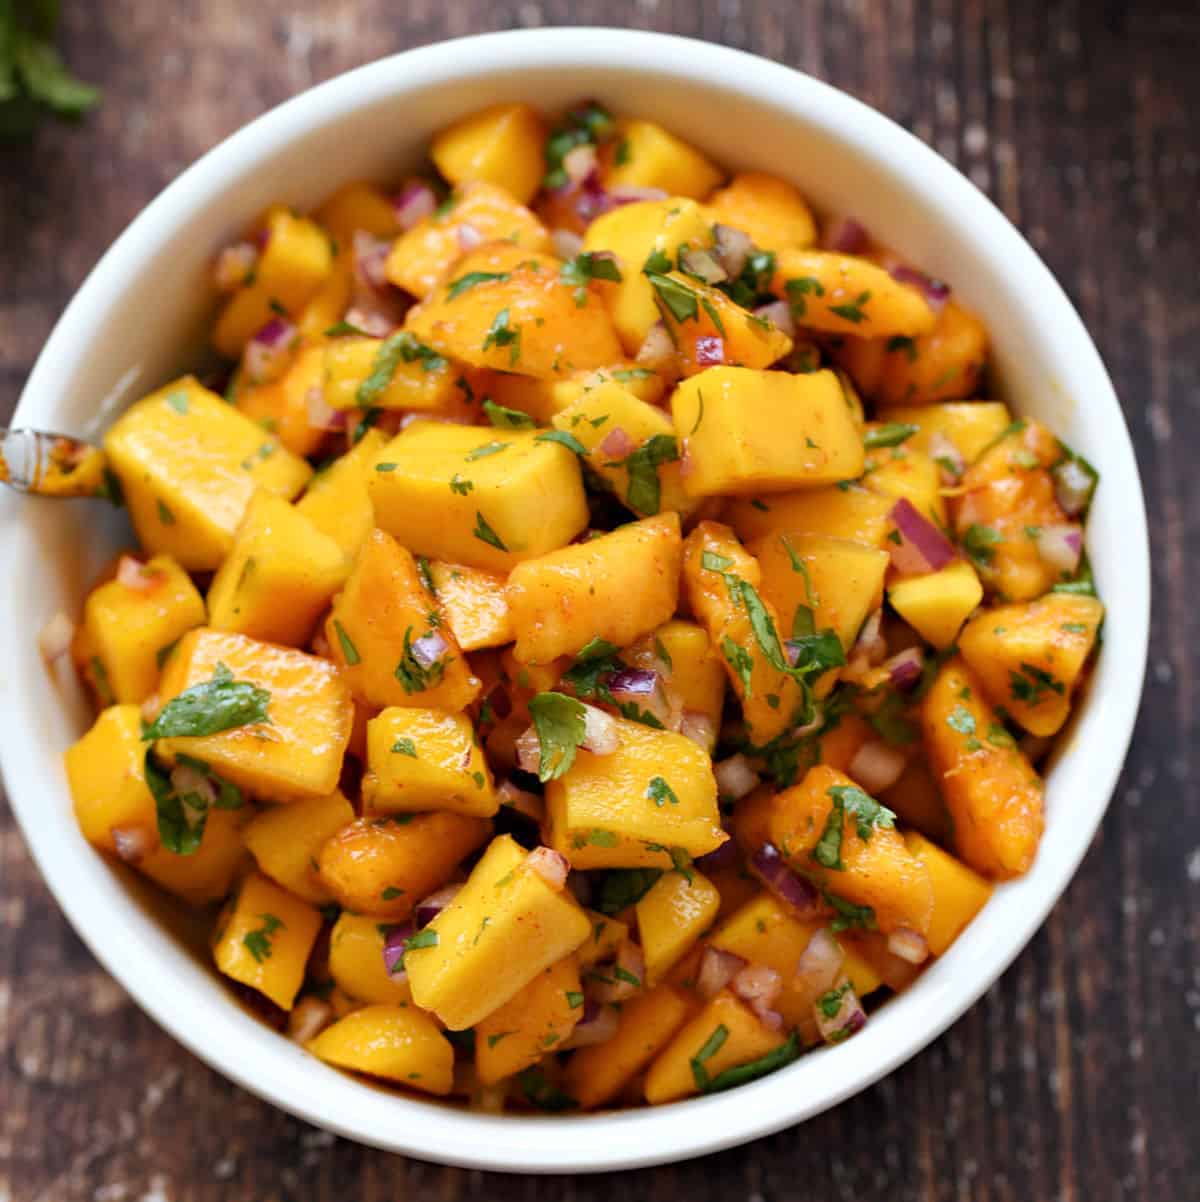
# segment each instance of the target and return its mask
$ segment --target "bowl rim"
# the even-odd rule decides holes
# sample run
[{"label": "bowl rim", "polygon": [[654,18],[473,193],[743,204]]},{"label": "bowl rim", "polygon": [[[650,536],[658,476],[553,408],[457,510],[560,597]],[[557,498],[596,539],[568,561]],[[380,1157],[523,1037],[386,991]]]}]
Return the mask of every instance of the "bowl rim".
[{"label": "bowl rim", "polygon": [[[126,303],[127,282],[161,252],[171,229],[212,203],[226,181],[291,139],[394,94],[507,69],[597,67],[700,83],[719,80],[724,89],[803,117],[875,161],[938,212],[950,212],[1036,288],[1064,351],[1091,383],[1084,403],[1105,422],[1120,465],[1118,486],[1129,495],[1128,525],[1122,527],[1124,655],[1124,694],[1105,698],[1105,739],[1091,750],[1088,782],[1101,800],[1073,829],[1056,878],[1023,889],[1016,918],[987,949],[985,967],[964,981],[949,971],[888,1002],[888,1027],[908,1031],[890,1044],[874,1037],[885,1024],[872,1024],[854,1041],[808,1055],[787,1069],[729,1093],[659,1107],[564,1117],[487,1116],[378,1091],[326,1067],[263,1027],[218,992],[190,994],[153,965],[157,956],[177,953],[173,940],[128,897],[106,897],[93,874],[77,871],[87,845],[65,851],[36,818],[46,799],[32,786],[39,769],[20,720],[0,725],[0,761],[18,822],[38,868],[76,931],[101,963],[161,1027],[216,1071],[299,1118],[362,1143],[439,1163],[520,1172],[600,1171],[660,1164],[726,1148],[806,1120],[876,1082],[938,1037],[989,988],[1028,942],[1071,880],[1107,807],[1133,731],[1145,668],[1149,633],[1149,554],[1144,502],[1129,433],[1101,357],[1059,283],[1008,219],[946,160],[887,117],[838,89],[791,68],[733,48],[667,34],[599,27],[512,30],[460,38],[403,51],[336,76],[267,111],[204,154],[140,212],[92,270],[53,329],[23,390],[16,412],[53,404],[61,361],[75,354],[108,306]],[[0,630],[0,660],[17,646],[17,634]],[[830,1084],[804,1089],[825,1062]],[[10,520],[0,535],[7,547],[16,537]],[[131,939],[141,955],[127,957]]]}]

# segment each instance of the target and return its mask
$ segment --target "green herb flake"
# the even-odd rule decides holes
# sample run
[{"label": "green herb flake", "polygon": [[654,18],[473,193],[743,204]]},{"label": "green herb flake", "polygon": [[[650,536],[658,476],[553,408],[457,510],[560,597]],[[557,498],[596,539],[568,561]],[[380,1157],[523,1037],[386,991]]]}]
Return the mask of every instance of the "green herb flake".
[{"label": "green herb flake", "polygon": [[520,340],[521,332],[519,327],[510,326],[510,313],[507,307],[498,312],[493,320],[482,345],[484,353],[493,346],[499,348],[510,347],[510,364],[516,364],[520,356]]},{"label": "green herb flake", "polygon": [[581,1008],[584,1004],[584,994],[579,991],[565,991],[565,998],[570,1008]]},{"label": "green herb flake", "polygon": [[160,522],[164,525],[174,525],[176,520],[174,515],[170,509],[162,499],[157,500],[157,512]]},{"label": "green herb flake", "polygon": [[726,1042],[729,1032],[725,1024],[719,1024],[713,1031],[690,1061],[693,1077],[698,1089],[704,1092],[710,1087],[711,1078],[704,1065],[717,1054]]},{"label": "green herb flake", "polygon": [[864,446],[867,450],[895,447],[901,444],[918,432],[920,427],[910,423],[890,422],[867,432],[863,438]]},{"label": "green herb flake", "polygon": [[472,462],[495,455],[509,448],[513,444],[506,442],[493,440],[478,447],[469,452],[464,458],[466,462]]},{"label": "green herb flake", "polygon": [[740,682],[742,687],[744,700],[750,700],[753,694],[752,689],[753,659],[749,652],[732,640],[729,636],[725,636],[722,641],[722,653],[730,667]]},{"label": "green herb flake", "polygon": [[479,271],[473,271],[449,283],[446,295],[446,300],[453,300],[467,291],[481,284],[492,282],[498,282],[507,281],[510,277],[507,272],[498,273]]},{"label": "green herb flake", "polygon": [[406,694],[412,694],[422,692],[434,687],[442,680],[446,669],[453,661],[453,657],[446,656],[426,667],[417,659],[413,651],[412,640],[413,627],[409,626],[406,630],[403,642],[403,654],[394,671],[394,676],[400,683]]},{"label": "green herb flake", "polygon": [[917,347],[913,338],[900,335],[889,338],[886,344],[886,351],[890,353],[903,352],[911,363],[917,361],[918,355]]},{"label": "green herb flake", "polygon": [[261,964],[272,955],[272,940],[277,931],[286,927],[283,921],[272,913],[264,913],[258,916],[262,921],[262,926],[247,933],[243,938],[243,944],[253,957],[257,963]]},{"label": "green herb flake", "polygon": [[481,407],[494,427],[508,429],[523,429],[534,428],[536,424],[533,418],[524,412],[502,406],[489,399],[485,399]]},{"label": "green herb flake", "polygon": [[356,402],[360,408],[369,409],[390,385],[400,364],[419,362],[426,373],[446,368],[448,361],[429,347],[421,343],[408,331],[398,331],[384,340],[377,351],[369,373],[359,386],[356,393]]},{"label": "green herb flake", "polygon": [[412,758],[417,758],[417,752],[414,741],[408,737],[403,737],[396,740],[391,747],[392,753],[400,754]]},{"label": "green herb flake", "polygon": [[613,258],[603,253],[581,252],[574,258],[563,263],[560,269],[560,278],[564,284],[574,288],[574,299],[577,306],[582,307],[587,301],[587,286],[593,279],[619,283],[623,280],[618,266]]},{"label": "green herb flake", "polygon": [[818,278],[810,276],[804,276],[786,280],[784,288],[793,316],[799,319],[806,315],[807,307],[807,297],[811,295],[821,297],[825,296],[825,289]]},{"label": "green herb flake", "polygon": [[1050,692],[1065,696],[1065,686],[1050,673],[1030,663],[1022,662],[1019,667],[1019,671],[1010,671],[1010,692],[1012,697],[1031,707],[1038,706]]},{"label": "green herb flake", "polygon": [[652,517],[661,510],[661,485],[657,470],[660,465],[678,460],[680,456],[676,438],[672,435],[655,434],[623,460],[608,462],[607,467],[624,467],[628,475],[626,503],[635,512]]},{"label": "green herb flake", "polygon": [[355,666],[361,662],[361,658],[353,642],[341,623],[339,619],[334,619],[333,625],[337,636],[344,661],[349,666]]},{"label": "green herb flake", "polygon": [[842,304],[829,306],[829,311],[845,320],[857,325],[866,319],[865,306],[870,299],[871,295],[870,291],[864,291],[852,301]]},{"label": "green herb flake", "polygon": [[154,721],[143,730],[142,741],[173,737],[201,737],[248,725],[270,722],[268,711],[271,695],[269,691],[247,682],[234,680],[232,673],[224,663],[217,663],[211,680],[191,686],[166,703]]},{"label": "green herb flake", "polygon": [[955,706],[946,720],[946,724],[952,729],[959,733],[966,735],[974,735],[976,731],[976,721],[973,715],[961,703]]},{"label": "green herb flake", "polygon": [[476,511],[476,525],[472,533],[475,537],[484,542],[503,552],[507,552],[509,549],[479,511]]},{"label": "green herb flake", "polygon": [[603,877],[595,903],[595,908],[600,912],[609,916],[617,914],[638,902],[662,876],[662,870],[656,868],[612,869]]},{"label": "green herb flake", "polygon": [[674,320],[679,323],[697,319],[699,312],[699,301],[696,293],[692,288],[669,276],[646,271],[647,278],[654,289],[659,306],[671,315]]},{"label": "green herb flake", "polygon": [[555,429],[544,431],[535,436],[534,442],[558,443],[579,456],[586,457],[588,453],[587,448],[576,438],[568,432]]},{"label": "green herb flake", "polygon": [[660,776],[654,776],[650,781],[645,796],[654,801],[655,805],[660,808],[669,803],[675,805],[679,804],[679,798],[666,780]]},{"label": "green herb flake", "polygon": [[867,843],[875,828],[894,828],[896,814],[856,786],[833,786],[826,791],[833,803],[822,835],[812,852],[812,859],[829,870],[845,871],[841,856],[845,818],[853,819],[858,837]]},{"label": "green herb flake", "polygon": [[388,901],[394,900],[404,895],[406,891],[402,888],[394,886],[388,886],[381,892],[381,900]]},{"label": "green herb flake", "polygon": [[474,485],[471,480],[463,478],[456,472],[452,477],[449,484],[451,492],[456,495],[465,496],[473,490]]},{"label": "green herb flake", "polygon": [[711,1094],[746,1084],[776,1071],[797,1059],[803,1050],[798,1033],[793,1031],[784,1043],[756,1060],[728,1068],[711,1078],[703,1088],[703,1092]]},{"label": "green herb flake", "polygon": [[972,562],[981,567],[986,567],[991,564],[994,558],[994,547],[1004,542],[1002,535],[992,527],[974,522],[968,528],[962,540],[963,548]]},{"label": "green herb flake", "polygon": [[541,1068],[531,1067],[521,1072],[517,1079],[526,1101],[537,1109],[549,1113],[560,1113],[578,1108],[578,1101],[547,1080]]},{"label": "green herb flake", "polygon": [[560,777],[568,771],[574,762],[578,748],[584,740],[586,727],[584,706],[579,700],[558,692],[544,692],[536,695],[529,701],[529,709],[539,741],[540,751],[539,778],[543,783]]}]

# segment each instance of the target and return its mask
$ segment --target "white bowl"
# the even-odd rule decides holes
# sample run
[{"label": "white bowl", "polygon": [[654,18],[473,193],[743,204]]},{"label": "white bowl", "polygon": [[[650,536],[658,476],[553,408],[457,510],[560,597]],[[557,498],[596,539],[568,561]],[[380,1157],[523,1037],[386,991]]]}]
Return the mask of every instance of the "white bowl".
[{"label": "white bowl", "polygon": [[11,801],[39,867],[75,929],[142,1007],[195,1054],[239,1084],[312,1123],[368,1144],[443,1163],[516,1171],[590,1171],[662,1163],[727,1147],[799,1122],[863,1089],[919,1051],[978,999],[1029,940],[1071,878],[1109,801],[1133,728],[1146,658],[1149,612],[1148,544],[1141,489],[1127,429],[1102,361],[1066,296],[1037,255],[991,203],[938,155],[883,116],[812,78],[730,49],[661,35],[604,29],[559,29],[486,35],[413,50],[343,75],[278,107],[213,149],[148,206],[102,259],[55,328],[24,391],[14,424],[77,432],[178,372],[201,340],[211,309],[205,274],[213,251],[274,199],[310,207],[340,182],[360,177],[394,179],[420,159],[431,133],[463,114],[495,101],[525,99],[549,109],[591,95],[621,111],[657,119],[729,167],[760,167],[790,176],[820,208],[857,215],[880,239],[951,284],[987,322],[1004,394],[1019,412],[1038,416],[1095,464],[1103,477],[1090,520],[1089,543],[1098,586],[1111,614],[1090,695],[1049,777],[1046,834],[1031,873],[1001,888],[956,944],[908,992],[884,1005],[861,1034],[736,1091],[656,1108],[574,1117],[489,1117],[378,1091],[321,1064],[235,1006],[217,978],[150,914],[125,879],[87,846],[73,821],[60,753],[87,725],[86,708],[69,687],[52,683],[36,651],[34,635],[56,609],[78,614],[90,572],[116,548],[123,526],[99,506],[4,498],[0,511],[7,586],[0,632],[0,755]]}]

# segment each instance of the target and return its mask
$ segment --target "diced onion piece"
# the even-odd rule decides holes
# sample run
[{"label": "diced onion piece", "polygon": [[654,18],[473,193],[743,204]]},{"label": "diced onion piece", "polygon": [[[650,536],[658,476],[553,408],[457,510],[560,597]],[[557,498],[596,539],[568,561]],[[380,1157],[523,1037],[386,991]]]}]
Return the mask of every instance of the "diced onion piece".
[{"label": "diced onion piece", "polygon": [[362,230],[356,230],[353,236],[354,271],[357,283],[376,289],[386,288],[388,282],[385,271],[386,263],[390,251],[391,243]]},{"label": "diced onion piece", "polygon": [[717,733],[715,725],[709,715],[697,711],[685,710],[682,716],[678,732],[688,738],[703,749],[710,753],[715,746]]},{"label": "diced onion piece", "polygon": [[1070,457],[1065,459],[1051,470],[1057,502],[1068,516],[1076,517],[1086,509],[1096,485],[1096,477],[1076,458]]},{"label": "diced onion piece", "polygon": [[921,964],[928,958],[930,951],[927,941],[921,934],[907,927],[900,927],[888,935],[887,942],[887,951],[912,964]]},{"label": "diced onion piece", "polygon": [[671,369],[675,362],[675,347],[664,323],[660,320],[651,327],[636,355],[636,363],[655,371],[666,371]]},{"label": "diced onion piece", "polygon": [[718,848],[695,859],[694,863],[701,871],[708,873],[725,868],[730,868],[737,864],[740,856],[736,842],[731,838],[727,838]]},{"label": "diced onion piece", "polygon": [[305,399],[308,426],[313,429],[324,430],[335,430],[345,425],[345,414],[330,407],[326,402],[323,388],[319,385],[315,385],[306,390]]},{"label": "diced onion piece", "polygon": [[445,886],[424,898],[420,901],[414,909],[414,916],[417,927],[424,927],[441,913],[454,899],[462,888],[460,883]]},{"label": "diced onion piece", "polygon": [[213,280],[216,287],[221,293],[229,293],[246,284],[254,273],[259,257],[258,247],[252,242],[242,241],[223,248],[218,254],[213,270]]},{"label": "diced onion piece", "polygon": [[845,987],[839,998],[836,1011],[831,1015],[827,1014],[819,999],[814,1002],[814,1014],[819,1032],[824,1041],[830,1044],[840,1043],[866,1026],[867,1016],[853,988],[846,982],[840,982],[838,988]]},{"label": "diced onion piece", "polygon": [[915,287],[921,291],[926,301],[934,312],[940,312],[949,298],[951,290],[947,284],[940,280],[931,277],[917,269],[905,264],[897,264],[891,268],[890,275],[900,283]]},{"label": "diced onion piece", "polygon": [[449,646],[445,638],[436,631],[431,631],[411,643],[412,658],[424,669],[429,669],[442,661],[449,650]]},{"label": "diced onion piece", "polygon": [[117,855],[123,862],[136,865],[154,848],[156,841],[154,832],[146,826],[133,825],[111,827],[109,832]]},{"label": "diced onion piece", "polygon": [[772,1005],[778,998],[782,990],[783,983],[781,974],[776,970],[764,964],[749,964],[738,972],[731,982],[732,991],[744,1001],[760,1000]]},{"label": "diced onion piece", "polygon": [[539,738],[535,727],[531,724],[515,741],[515,750],[517,766],[523,771],[536,775],[540,771],[541,759],[541,747]]},{"label": "diced onion piece", "polygon": [[118,562],[116,577],[117,581],[124,587],[133,591],[144,592],[151,591],[160,578],[156,573],[147,571],[145,564],[134,556],[122,555]]},{"label": "diced onion piece", "polygon": [[756,788],[760,782],[760,777],[744,754],[738,753],[713,766],[720,797],[734,801],[740,800]]},{"label": "diced onion piece", "polygon": [[845,957],[843,950],[828,928],[822,927],[811,936],[799,959],[793,981],[794,987],[813,1000],[831,988],[841,972]]},{"label": "diced onion piece", "polygon": [[200,801],[202,805],[193,808],[206,809],[217,800],[217,790],[212,778],[188,764],[180,764],[174,767],[170,775],[171,790],[180,796],[187,808],[187,795],[195,795]]},{"label": "diced onion piece", "polygon": [[630,455],[637,445],[628,433],[620,426],[614,426],[608,433],[598,446],[601,454],[613,460],[621,460],[626,458]]},{"label": "diced onion piece", "polygon": [[618,706],[630,703],[637,706],[639,710],[652,714],[665,728],[670,729],[672,718],[672,707],[659,674],[652,669],[626,668],[610,677],[607,682],[608,689]]},{"label": "diced onion piece", "polygon": [[555,1052],[593,1045],[607,1041],[616,1033],[619,1025],[620,1011],[612,1005],[601,1005],[590,1001],[585,1004],[584,1015],[576,1025],[570,1037],[555,1048]]},{"label": "diced onion piece", "polygon": [[893,566],[903,575],[922,575],[937,571],[947,566],[956,558],[955,549],[933,522],[920,513],[908,498],[900,498],[889,512],[901,541],[898,545],[891,545],[890,552]]},{"label": "diced onion piece", "polygon": [[822,245],[824,249],[846,254],[862,254],[867,250],[869,242],[869,233],[855,218],[845,217],[834,221],[826,227],[822,240]]},{"label": "diced onion piece", "polygon": [[154,721],[161,709],[161,701],[158,692],[154,692],[147,697],[141,704],[140,711],[143,720],[148,724]]},{"label": "diced onion piece", "polygon": [[624,1001],[641,990],[645,979],[645,960],[641,947],[626,938],[618,947],[615,963],[611,966],[597,965],[597,977],[589,981],[591,996],[594,1001],[606,1004]]},{"label": "diced onion piece", "polygon": [[744,231],[722,223],[716,223],[713,228],[715,243],[715,257],[729,279],[736,279],[741,273],[754,248],[751,237]]},{"label": "diced onion piece", "polygon": [[298,338],[298,330],[291,322],[280,316],[275,316],[256,332],[246,345],[243,355],[243,368],[247,377],[252,383],[259,384],[270,382],[283,374],[289,362],[292,350]]},{"label": "diced onion piece", "polygon": [[754,315],[759,318],[770,322],[778,329],[789,337],[795,337],[796,327],[790,306],[786,301],[775,301],[758,307],[754,311]]},{"label": "diced onion piece", "polygon": [[712,998],[729,984],[747,965],[746,960],[736,954],[708,945],[702,955],[696,980],[697,991],[706,999]]},{"label": "diced onion piece", "polygon": [[551,236],[552,249],[557,257],[563,260],[574,259],[582,250],[583,240],[579,234],[565,228],[559,228],[552,231]]},{"label": "diced onion piece", "polygon": [[803,738],[816,733],[821,730],[825,722],[825,716],[824,707],[819,703],[814,703],[812,711],[812,716],[807,723],[793,727],[790,732],[790,736],[794,738]]},{"label": "diced onion piece", "polygon": [[882,608],[874,610],[864,623],[851,652],[850,661],[861,661],[872,666],[882,663],[887,654],[887,645],[882,633]]},{"label": "diced onion piece", "polygon": [[40,653],[47,662],[52,663],[69,653],[75,633],[75,625],[65,613],[59,611],[54,614],[41,629],[38,636],[38,645]]},{"label": "diced onion piece", "polygon": [[709,284],[720,283],[728,278],[726,270],[713,254],[701,248],[686,248],[679,253],[679,265],[681,270]]},{"label": "diced onion piece", "polygon": [[438,203],[437,196],[428,182],[422,179],[414,179],[407,181],[393,199],[392,203],[397,222],[403,231],[407,231],[434,212]]},{"label": "diced onion piece", "polygon": [[570,868],[568,860],[559,852],[545,846],[539,846],[531,851],[525,860],[525,867],[540,877],[555,891],[560,891],[565,886]]},{"label": "diced onion piece", "polygon": [[385,970],[393,980],[402,980],[406,978],[406,973],[403,967],[403,960],[406,942],[414,935],[416,927],[412,921],[406,921],[392,928],[387,934],[382,951]]},{"label": "diced onion piece", "polygon": [[701,367],[717,366],[723,364],[726,356],[724,340],[718,336],[702,335],[696,337],[694,341],[694,358],[697,365]]},{"label": "diced onion piece", "polygon": [[289,1039],[302,1046],[315,1037],[332,1021],[334,1016],[332,1007],[326,1002],[314,996],[308,996],[301,999],[288,1015],[286,1032]]},{"label": "diced onion piece", "polygon": [[756,850],[751,861],[752,868],[767,887],[799,917],[812,918],[821,912],[822,904],[819,892],[811,882],[792,871],[776,847],[768,841]]},{"label": "diced onion piece", "polygon": [[582,143],[575,146],[563,156],[562,163],[563,169],[568,179],[574,183],[581,183],[593,175],[597,166],[596,147],[590,143]]},{"label": "diced onion piece", "polygon": [[857,782],[869,793],[877,793],[887,789],[899,779],[907,763],[907,758],[901,750],[879,740],[872,740],[863,744],[854,755],[847,768],[848,775]]},{"label": "diced onion piece", "polygon": [[1075,523],[1043,526],[1037,531],[1036,538],[1038,555],[1046,564],[1066,576],[1073,576],[1077,570],[1081,558],[1083,543],[1083,531],[1081,526]]},{"label": "diced onion piece", "polygon": [[485,237],[475,226],[467,222],[462,222],[455,227],[455,233],[460,248],[464,253],[470,251],[483,244]]},{"label": "diced onion piece", "polygon": [[923,651],[918,647],[910,647],[900,652],[884,662],[888,670],[890,683],[898,690],[906,692],[915,687],[920,680],[923,670],[925,659]]},{"label": "diced onion piece", "polygon": [[620,745],[620,739],[615,719],[609,714],[593,706],[584,704],[585,732],[581,747],[594,755],[605,756],[614,753]]},{"label": "diced onion piece", "polygon": [[965,470],[965,459],[958,447],[943,431],[935,431],[930,437],[927,454],[939,464],[942,482],[948,485],[956,484]]}]

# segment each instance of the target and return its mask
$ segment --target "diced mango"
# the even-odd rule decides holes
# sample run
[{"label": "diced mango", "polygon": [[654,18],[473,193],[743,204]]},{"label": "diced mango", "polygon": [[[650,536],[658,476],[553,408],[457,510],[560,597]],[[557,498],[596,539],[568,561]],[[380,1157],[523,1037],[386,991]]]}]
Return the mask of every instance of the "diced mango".
[{"label": "diced mango", "polygon": [[159,845],[137,863],[138,870],[166,890],[195,907],[205,906],[226,896],[245,859],[242,831],[249,815],[249,806],[234,810],[210,809],[199,848],[189,855],[176,854]]},{"label": "diced mango", "polygon": [[486,1016],[475,1026],[475,1063],[480,1080],[485,1084],[493,1084],[536,1063],[568,1039],[584,1012],[584,997],[580,983],[579,967],[574,957],[569,956],[545,969],[503,1005]]},{"label": "diced mango", "polygon": [[684,713],[704,717],[711,725],[714,740],[720,726],[725,690],[725,674],[707,633],[702,627],[692,622],[672,619],[630,648],[628,658],[635,666],[651,669],[663,675],[669,688],[681,701]]},{"label": "diced mango", "polygon": [[983,598],[983,588],[972,565],[965,560],[956,560],[937,572],[895,579],[887,588],[888,599],[893,609],[927,641],[940,650],[952,645],[964,623]]},{"label": "diced mango", "polygon": [[455,711],[465,708],[478,694],[480,686],[449,630],[442,626],[436,602],[423,581],[411,553],[378,528],[367,537],[343,591],[336,597],[325,627],[326,638],[351,691],[372,705],[434,707]]},{"label": "diced mango", "polygon": [[278,802],[330,794],[336,789],[354,715],[349,694],[334,664],[299,651],[270,645],[236,634],[201,628],[185,634],[161,675],[160,697],[164,705],[188,688],[212,680],[219,664],[224,664],[235,679],[268,691],[268,724],[257,723],[202,736],[164,739],[157,745],[168,756],[181,752],[200,759],[238,786]]},{"label": "diced mango", "polygon": [[740,538],[747,542],[772,534],[800,532],[850,540],[874,547],[882,547],[893,525],[890,515],[895,499],[853,485],[840,485],[773,495],[737,498],[728,509],[728,519]]},{"label": "diced mango", "polygon": [[110,428],[103,442],[110,464],[120,481],[139,542],[151,553],[168,553],[190,572],[216,569],[232,545],[233,535],[256,488],[288,498],[298,493],[312,473],[307,463],[282,447],[257,424],[189,377],[175,381],[131,406]]},{"label": "diced mango", "polygon": [[897,814],[902,823],[917,830],[939,843],[950,843],[951,825],[945,802],[928,765],[922,755],[909,760],[900,776],[891,786],[880,793],[880,799]]},{"label": "diced mango", "polygon": [[584,909],[592,928],[590,938],[574,952],[574,959],[581,969],[614,958],[619,947],[629,936],[629,928],[625,923],[591,910]]},{"label": "diced mango", "polygon": [[339,791],[325,797],[319,797],[264,809],[243,830],[243,839],[262,872],[293,894],[314,905],[330,900],[330,893],[317,874],[317,856],[325,842],[355,818],[354,808]]},{"label": "diced mango", "polygon": [[521,562],[511,572],[507,586],[508,605],[517,637],[515,655],[518,661],[546,663],[562,655],[574,655],[595,637],[623,647],[670,619],[677,605],[682,548],[678,514],[670,512],[622,526],[610,533]]},{"label": "diced mango", "polygon": [[934,906],[927,938],[931,952],[936,956],[942,955],[990,898],[992,890],[990,883],[919,833],[910,830],[904,836],[907,847],[928,869],[933,888]]},{"label": "diced mango", "polygon": [[671,867],[680,850],[693,859],[714,850],[728,839],[720,827],[716,784],[708,755],[687,737],[617,718],[619,745],[613,753],[601,756],[580,749],[570,769],[545,786],[550,845],[569,858],[575,868],[658,866]]},{"label": "diced mango", "polygon": [[863,469],[863,444],[847,410],[836,377],[826,370],[802,375],[717,366],[683,382],[672,396],[672,413],[687,465],[683,472],[684,489],[693,496],[783,491],[799,487],[815,487],[857,477]]},{"label": "diced mango", "polygon": [[444,178],[454,185],[480,179],[504,189],[523,205],[528,204],[539,188],[545,169],[542,149],[546,134],[544,124],[536,111],[526,103],[494,105],[461,119],[439,133],[430,145],[430,156]]},{"label": "diced mango", "polygon": [[205,621],[204,603],[189,577],[169,555],[159,555],[144,564],[130,558],[126,566],[133,579],[125,583],[119,576],[100,584],[89,594],[84,607],[84,626],[90,651],[99,663],[99,671],[108,682],[111,698],[119,703],[145,701],[157,688],[161,667],[180,636]]},{"label": "diced mango", "polygon": [[1104,614],[1104,605],[1095,597],[1051,592],[1036,601],[990,608],[981,612],[967,624],[959,640],[960,652],[992,701],[1003,708],[1030,733],[1044,737],[1056,733],[1068,718],[1072,696],[1088,657],[1092,652]]},{"label": "diced mango", "polygon": [[810,247],[816,240],[816,225],[811,211],[799,191],[792,185],[779,177],[762,172],[746,172],[735,175],[730,183],[710,196],[706,206],[715,221],[746,232],[759,249],[777,252],[786,249]]},{"label": "diced mango", "polygon": [[686,872],[666,872],[636,904],[638,931],[645,958],[646,985],[653,986],[659,983],[698,940],[711,924],[720,906],[720,896],[714,885],[696,869]]},{"label": "diced mango", "polygon": [[540,874],[526,865],[528,854],[507,835],[495,838],[456,897],[422,931],[431,932],[435,941],[407,951],[405,965],[416,1004],[435,1013],[452,1031],[471,1027],[508,1001],[544,969],[568,955],[587,940],[592,927],[569,891],[553,889]]},{"label": "diced mango", "polygon": [[311,424],[309,413],[309,394],[322,388],[324,352],[320,346],[304,346],[299,350],[285,373],[277,379],[264,383],[247,385],[238,389],[235,407],[265,430],[277,436],[281,445],[294,454],[303,457],[315,454],[324,439],[325,431]]},{"label": "diced mango", "polygon": [[382,190],[369,182],[355,181],[342,186],[314,212],[314,219],[341,243],[351,243],[355,232],[362,231],[380,238],[394,237],[399,228],[394,204]]},{"label": "diced mango", "polygon": [[491,827],[485,819],[443,812],[410,815],[405,814],[353,821],[327,840],[318,855],[319,877],[340,904],[352,911],[399,921],[409,916],[419,901],[448,882],[461,861],[488,839]]},{"label": "diced mango", "polygon": [[334,924],[329,939],[328,967],[331,976],[341,990],[362,1002],[399,1004],[411,1002],[411,991],[404,976],[393,977],[388,973],[384,957],[387,926],[372,915],[361,915],[343,911]]},{"label": "diced mango", "polygon": [[354,447],[312,478],[304,494],[296,503],[297,510],[319,530],[339,544],[345,556],[351,560],[357,555],[374,524],[374,515],[367,487],[368,477],[388,440],[380,430],[369,429]]},{"label": "diced mango", "polygon": [[393,1081],[408,1087],[438,1096],[449,1094],[453,1085],[454,1049],[432,1019],[412,1005],[377,1004],[354,1011],[324,1030],[305,1046],[320,1059],[338,1067]]},{"label": "diced mango", "polygon": [[368,770],[362,782],[364,809],[371,814],[439,810],[490,817],[499,809],[489,768],[470,721],[465,715],[432,709],[395,707],[386,709],[368,723]]},{"label": "diced mango", "polygon": [[615,137],[601,159],[601,179],[605,188],[659,188],[671,195],[702,200],[722,181],[722,173],[698,151],[656,123],[647,120],[627,118],[618,123]]},{"label": "diced mango", "polygon": [[429,563],[429,572],[440,611],[460,647],[465,651],[502,646],[513,641],[515,633],[505,591],[505,576],[465,565],[434,561]]},{"label": "diced mango", "polygon": [[304,977],[305,967],[321,924],[321,917],[315,909],[259,873],[253,873],[245,879],[228,913],[218,925],[214,941],[214,958],[220,971],[231,978],[260,992],[284,1010],[290,1010]]},{"label": "diced mango", "polygon": [[[866,456],[863,481],[870,490],[895,499],[906,498],[921,513],[931,517],[940,526],[946,526],[945,504],[941,492],[941,468],[933,459],[906,445],[873,450]],[[868,431],[877,427],[873,422],[867,427]]]},{"label": "diced mango", "polygon": [[922,710],[922,725],[926,749],[952,820],[954,848],[970,867],[987,876],[1002,879],[1023,874],[1033,862],[1044,825],[1043,785],[1036,771],[1001,723],[984,696],[978,680],[959,657],[944,664],[925,699]]},{"label": "diced mango", "polygon": [[[517,563],[565,545],[587,525],[588,514],[579,467],[573,452],[528,430],[497,431],[421,422],[401,432],[381,453],[380,462],[396,465],[391,470],[374,473],[368,485],[378,524],[415,553],[496,571],[508,571]],[[440,516],[435,524],[427,519],[432,511]]]},{"label": "diced mango", "polygon": [[414,337],[410,332],[403,330],[384,338],[350,336],[331,339],[322,350],[322,383],[324,399],[331,408],[341,410],[378,408],[437,412],[448,408],[457,396],[459,371],[446,359]]},{"label": "diced mango", "polygon": [[209,623],[214,629],[238,632],[263,641],[295,646],[307,643],[319,617],[347,576],[349,568],[339,544],[316,528],[298,509],[278,496],[260,491],[252,498],[234,538],[234,545],[213,579],[207,598]]},{"label": "diced mango", "polygon": [[904,443],[905,447],[933,456],[936,452],[938,435],[947,440],[957,449],[967,464],[972,462],[1010,426],[1012,419],[1008,406],[1001,402],[977,400],[921,405],[898,405],[879,410],[879,422],[887,424],[915,425],[918,429]]}]

